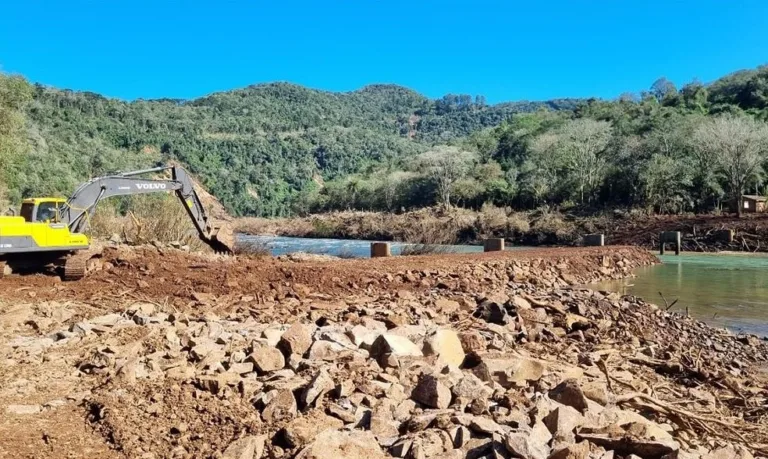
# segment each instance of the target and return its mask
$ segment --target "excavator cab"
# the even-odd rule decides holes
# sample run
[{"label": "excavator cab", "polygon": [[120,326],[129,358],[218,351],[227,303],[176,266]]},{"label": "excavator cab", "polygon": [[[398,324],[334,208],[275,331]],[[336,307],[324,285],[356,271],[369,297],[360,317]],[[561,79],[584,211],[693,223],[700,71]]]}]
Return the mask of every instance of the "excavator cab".
[{"label": "excavator cab", "polygon": [[62,198],[33,198],[25,199],[22,203],[20,215],[27,222],[31,223],[35,222],[46,223],[57,223],[61,221],[61,209],[66,204],[66,200]]}]

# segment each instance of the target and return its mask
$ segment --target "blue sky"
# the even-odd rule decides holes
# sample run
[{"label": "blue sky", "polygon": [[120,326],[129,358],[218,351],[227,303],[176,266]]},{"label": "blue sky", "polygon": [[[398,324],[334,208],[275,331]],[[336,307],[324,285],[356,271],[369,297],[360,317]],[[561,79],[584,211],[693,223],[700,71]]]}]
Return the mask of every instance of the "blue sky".
[{"label": "blue sky", "polygon": [[612,98],[624,92],[646,90],[657,77],[665,76],[679,85],[696,78],[706,82],[733,71],[768,63],[768,0],[631,1],[627,0],[476,1],[390,0],[245,1],[81,0],[39,1],[6,1],[0,15],[0,70],[22,74],[33,81],[64,88],[87,90],[125,99],[169,97],[186,99],[261,82],[288,81],[326,90],[349,91],[373,83],[397,83],[435,98],[447,93],[484,94],[491,103],[509,100],[594,96]]}]

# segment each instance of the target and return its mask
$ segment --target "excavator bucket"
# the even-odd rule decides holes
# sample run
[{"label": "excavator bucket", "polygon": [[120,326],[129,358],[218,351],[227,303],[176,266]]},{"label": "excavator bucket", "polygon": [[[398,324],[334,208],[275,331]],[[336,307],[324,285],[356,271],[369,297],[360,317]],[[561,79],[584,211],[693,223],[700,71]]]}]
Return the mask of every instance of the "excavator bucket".
[{"label": "excavator bucket", "polygon": [[225,222],[217,222],[214,226],[209,238],[200,238],[217,253],[227,253],[229,254],[234,253],[235,241],[234,233],[230,225]]}]

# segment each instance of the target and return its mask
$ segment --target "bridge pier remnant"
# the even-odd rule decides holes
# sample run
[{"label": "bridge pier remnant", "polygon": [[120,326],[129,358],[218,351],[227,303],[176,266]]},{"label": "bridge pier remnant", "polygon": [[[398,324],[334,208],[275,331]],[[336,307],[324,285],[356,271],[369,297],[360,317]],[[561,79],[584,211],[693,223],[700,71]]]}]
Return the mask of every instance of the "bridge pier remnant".
[{"label": "bridge pier remnant", "polygon": [[484,252],[504,251],[505,247],[505,242],[503,238],[493,238],[484,240]]},{"label": "bridge pier remnant", "polygon": [[372,242],[371,245],[371,258],[390,257],[391,253],[390,244],[386,242]]},{"label": "bridge pier remnant", "polygon": [[665,243],[674,244],[675,250],[675,255],[680,255],[681,247],[681,232],[677,231],[666,231],[659,234],[659,251],[660,255],[665,255]]},{"label": "bridge pier remnant", "polygon": [[604,234],[590,234],[583,236],[583,246],[605,246]]}]

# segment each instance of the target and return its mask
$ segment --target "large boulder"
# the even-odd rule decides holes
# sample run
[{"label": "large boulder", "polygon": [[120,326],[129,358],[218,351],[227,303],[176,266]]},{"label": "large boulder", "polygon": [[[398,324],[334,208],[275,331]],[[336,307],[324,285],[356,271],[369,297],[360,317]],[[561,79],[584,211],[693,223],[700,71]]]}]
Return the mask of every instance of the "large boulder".
[{"label": "large boulder", "polygon": [[370,350],[370,356],[373,358],[380,358],[387,354],[399,357],[406,356],[421,357],[423,354],[420,348],[406,337],[392,334],[382,334],[372,343]]},{"label": "large boulder", "polygon": [[294,354],[302,356],[307,352],[312,344],[312,333],[310,330],[309,326],[297,323],[293,323],[282,335],[278,344],[278,348],[287,356]]},{"label": "large boulder", "polygon": [[513,387],[517,383],[523,383],[529,381],[537,381],[543,376],[546,369],[544,362],[534,359],[517,355],[503,355],[499,356],[483,356],[479,365],[472,370],[481,380],[488,382],[494,381],[506,389]]},{"label": "large boulder", "polygon": [[440,329],[427,336],[425,340],[423,350],[425,355],[432,355],[436,356],[445,363],[458,367],[463,363],[465,356],[461,341],[458,335],[455,331],[447,329]]},{"label": "large boulder", "polygon": [[429,407],[441,409],[445,409],[450,405],[452,397],[451,390],[436,377],[428,374],[423,374],[420,378],[412,394],[412,399]]},{"label": "large boulder", "polygon": [[260,459],[262,456],[265,448],[266,436],[254,436],[246,436],[231,443],[224,452],[222,456],[223,459]]},{"label": "large boulder", "polygon": [[295,458],[300,459],[383,459],[387,457],[380,448],[374,435],[369,431],[350,431],[326,430],[316,436],[314,442],[299,453]]}]

